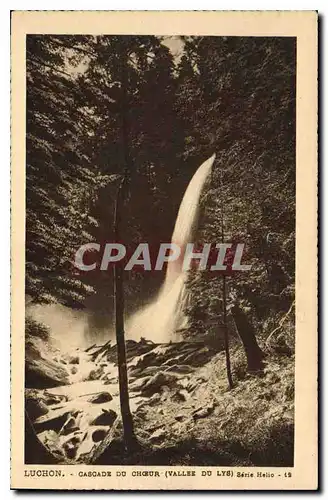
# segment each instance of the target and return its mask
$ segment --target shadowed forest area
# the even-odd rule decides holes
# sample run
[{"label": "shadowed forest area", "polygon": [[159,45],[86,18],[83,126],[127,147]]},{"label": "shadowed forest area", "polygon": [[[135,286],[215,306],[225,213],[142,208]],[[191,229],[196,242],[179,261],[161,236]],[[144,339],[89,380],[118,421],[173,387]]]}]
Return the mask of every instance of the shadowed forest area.
[{"label": "shadowed forest area", "polygon": [[[32,443],[27,463],[114,463],[238,465],[293,465],[295,242],[295,164],[296,40],[290,37],[199,37],[28,35],[26,41],[27,101],[26,158],[26,293],[28,305],[56,304],[88,316],[85,343],[69,353],[62,353],[52,341],[51,328],[26,315],[26,443]],[[146,330],[138,341],[126,341],[130,402],[138,448],[129,454],[122,450],[122,425],[118,417],[119,399],[116,352],[113,335],[114,309],[114,283],[112,271],[80,272],[74,265],[74,256],[79,247],[89,242],[115,242],[114,211],[121,178],[126,179],[126,194],[120,208],[120,240],[129,248],[146,241],[155,250],[163,242],[170,242],[182,196],[200,164],[215,153],[216,157],[200,198],[200,213],[195,243],[244,242],[244,260],[253,267],[247,272],[219,274],[192,269],[186,283],[189,295],[184,311],[189,320],[180,342],[157,343],[153,332]],[[124,271],[125,316],[131,315],[154,297],[163,282],[166,271],[148,272]],[[225,333],[229,332],[232,384],[227,382],[225,349]],[[109,339],[96,338],[99,330]]]}]

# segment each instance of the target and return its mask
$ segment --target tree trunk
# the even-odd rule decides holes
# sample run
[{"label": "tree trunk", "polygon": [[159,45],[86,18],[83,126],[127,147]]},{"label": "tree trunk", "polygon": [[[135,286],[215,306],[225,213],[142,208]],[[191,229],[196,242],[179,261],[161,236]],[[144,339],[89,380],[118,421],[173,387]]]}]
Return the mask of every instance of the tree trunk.
[{"label": "tree trunk", "polygon": [[[115,322],[119,381],[120,403],[122,418],[125,447],[128,452],[135,448],[136,440],[134,432],[133,421],[129,403],[128,382],[125,339],[124,322],[124,294],[123,275],[124,269],[122,260],[115,262],[114,269],[114,278]],[[126,195],[127,187],[131,170],[129,144],[128,102],[127,87],[127,53],[122,55],[122,95],[121,106],[122,128],[122,138],[124,162],[124,171],[123,178],[118,189],[115,207],[114,225],[115,243],[121,243],[121,232],[122,212]]]},{"label": "tree trunk", "polygon": [[253,325],[249,321],[246,315],[238,305],[234,305],[231,310],[236,327],[240,338],[243,344],[247,359],[247,370],[251,372],[260,371],[263,367],[263,359],[265,356],[264,352],[261,350],[257,342]]},{"label": "tree trunk", "polygon": [[[124,322],[124,297],[123,274],[123,265],[122,261],[117,261],[114,266],[114,284],[115,318],[115,324],[117,348],[118,373],[119,377],[119,383],[120,403],[122,419],[125,447],[130,452],[136,442],[134,433],[132,416],[129,403],[128,382],[125,341]],[[120,237],[122,205],[124,201],[127,178],[124,177],[118,189],[115,210],[114,223],[115,241],[120,243]]]},{"label": "tree trunk", "polygon": [[223,306],[223,314],[224,336],[224,340],[226,359],[226,363],[227,375],[230,391],[233,387],[233,383],[231,369],[230,353],[229,346],[229,340],[227,322],[227,313],[226,294],[227,296],[226,289],[226,277],[224,274],[222,277]]},{"label": "tree trunk", "polygon": [[[223,308],[223,319],[224,337],[224,341],[226,360],[226,365],[227,375],[230,391],[233,387],[233,383],[231,369],[231,365],[229,345],[229,334],[227,324],[227,294],[226,277],[223,272],[222,279],[222,286]],[[224,213],[223,190],[223,171],[221,168],[220,175],[220,180],[221,208],[221,239],[223,244],[225,239],[224,218]]]}]

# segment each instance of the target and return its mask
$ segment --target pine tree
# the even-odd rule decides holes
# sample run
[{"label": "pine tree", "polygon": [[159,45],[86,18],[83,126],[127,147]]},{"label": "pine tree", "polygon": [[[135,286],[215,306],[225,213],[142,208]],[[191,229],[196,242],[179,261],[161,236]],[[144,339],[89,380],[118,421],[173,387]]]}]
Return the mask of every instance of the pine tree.
[{"label": "pine tree", "polygon": [[58,301],[73,307],[82,307],[85,296],[93,290],[76,275],[73,263],[75,253],[80,245],[92,240],[92,231],[97,222],[90,214],[90,208],[96,199],[99,188],[107,181],[94,166],[84,150],[85,139],[92,133],[93,121],[84,105],[81,89],[72,71],[67,48],[60,37],[54,36],[28,35],[27,40],[27,123],[26,158],[26,292],[35,302],[49,302]]},{"label": "pine tree", "polygon": [[[210,184],[203,196],[203,214],[199,236],[200,241],[215,242],[220,240],[220,205],[224,203],[226,236],[227,241],[245,243],[246,253],[243,258],[252,266],[252,272],[240,273],[229,280],[230,291],[238,300],[238,307],[247,311],[248,319],[259,327],[271,316],[288,310],[294,298],[295,181],[295,77],[296,71],[295,40],[290,38],[190,37],[185,40],[185,48],[179,70],[178,110],[181,109],[188,139],[185,154],[190,157],[215,148],[217,158]],[[194,298],[190,314],[205,318],[196,321],[198,329],[203,329],[208,316],[214,313],[211,303],[221,294],[213,280],[205,273],[203,277],[193,278]],[[220,188],[222,172],[223,193]]]}]

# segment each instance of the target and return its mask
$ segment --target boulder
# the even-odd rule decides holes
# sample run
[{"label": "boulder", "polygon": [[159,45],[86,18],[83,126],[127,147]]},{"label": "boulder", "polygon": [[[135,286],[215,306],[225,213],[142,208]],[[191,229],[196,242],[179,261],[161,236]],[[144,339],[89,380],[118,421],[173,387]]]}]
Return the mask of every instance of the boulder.
[{"label": "boulder", "polygon": [[141,373],[143,374],[141,375],[147,376],[152,375],[150,376],[157,374],[160,369],[158,366],[151,366],[144,368]]},{"label": "boulder", "polygon": [[98,429],[92,433],[92,440],[95,442],[99,442],[103,440],[106,436],[107,432],[106,430]]},{"label": "boulder", "polygon": [[25,389],[25,410],[27,411],[28,415],[32,422],[42,415],[45,415],[49,411],[46,404],[45,405],[44,399],[42,393],[36,390],[30,389]]},{"label": "boulder", "polygon": [[43,399],[44,403],[48,406],[57,405],[63,402],[66,402],[68,398],[64,395],[56,395],[49,392],[45,390],[43,393]]},{"label": "boulder", "polygon": [[143,369],[140,368],[130,367],[129,366],[128,371],[129,377],[133,377],[137,378],[143,375]]},{"label": "boulder", "polygon": [[177,385],[178,376],[169,373],[160,371],[157,374],[150,378],[150,380],[145,383],[141,390],[142,395],[150,397],[161,390],[164,385],[171,388]]},{"label": "boulder", "polygon": [[143,377],[134,381],[133,383],[129,385],[129,390],[132,392],[136,392],[140,391],[145,384],[149,381],[151,377],[149,376],[147,377]]},{"label": "boulder", "polygon": [[69,356],[67,360],[69,364],[78,364],[80,363],[80,359],[78,355],[73,355]]},{"label": "boulder", "polygon": [[25,387],[40,389],[55,387],[69,384],[68,373],[61,363],[54,361],[55,354],[48,344],[40,339],[31,339],[26,342],[25,357]]},{"label": "boulder", "polygon": [[110,410],[102,410],[102,413],[95,418],[91,423],[91,425],[110,426],[114,423],[117,417],[117,413],[113,410],[109,409]]},{"label": "boulder", "polygon": [[95,404],[99,404],[106,403],[112,401],[113,397],[112,396],[109,392],[102,392],[93,396],[89,399],[87,400],[91,403]]},{"label": "boulder", "polygon": [[105,376],[102,380],[103,384],[106,385],[118,384],[118,378],[116,377],[108,377],[106,374]]},{"label": "boulder", "polygon": [[59,433],[61,435],[68,435],[73,433],[79,430],[79,428],[74,417],[72,417],[72,416],[68,418],[62,427]]},{"label": "boulder", "polygon": [[99,368],[90,371],[90,372],[88,376],[83,379],[86,381],[100,380],[101,378],[104,374],[103,367],[99,367]]}]

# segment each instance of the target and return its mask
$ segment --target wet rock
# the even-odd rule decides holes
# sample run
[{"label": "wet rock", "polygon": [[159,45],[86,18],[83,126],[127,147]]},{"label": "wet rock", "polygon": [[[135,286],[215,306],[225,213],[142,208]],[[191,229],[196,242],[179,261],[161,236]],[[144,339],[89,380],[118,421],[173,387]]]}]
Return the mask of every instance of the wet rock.
[{"label": "wet rock", "polygon": [[109,392],[102,392],[100,393],[95,395],[91,397],[88,401],[91,403],[96,404],[100,404],[112,401],[113,397],[112,396]]},{"label": "wet rock", "polygon": [[142,374],[145,376],[150,375],[154,375],[158,373],[159,371],[159,367],[157,366],[150,366],[142,370]]},{"label": "wet rock", "polygon": [[68,385],[69,383],[67,370],[58,363],[52,360],[41,357],[37,359],[30,359],[27,354],[25,365],[25,384],[27,388],[38,388],[42,389],[64,385]]},{"label": "wet rock", "polygon": [[47,414],[40,417],[34,422],[34,425],[36,432],[41,432],[45,430],[53,430],[58,433],[63,426],[69,415],[69,413],[66,409],[63,413],[61,409],[57,411],[49,411]]},{"label": "wet rock", "polygon": [[64,395],[55,395],[46,391],[44,391],[43,396],[43,400],[47,406],[57,405],[64,401],[65,402],[67,401],[67,397]]},{"label": "wet rock", "polygon": [[95,348],[97,348],[96,344],[94,344],[84,350],[84,352],[85,352],[87,353]]},{"label": "wet rock", "polygon": [[59,433],[61,435],[67,435],[75,432],[79,430],[79,428],[74,417],[69,417],[71,418],[68,418],[61,429]]},{"label": "wet rock", "polygon": [[156,352],[153,351],[141,354],[136,364],[136,369],[144,370],[146,368],[150,366],[158,366],[159,369],[159,366],[160,360],[157,355]]},{"label": "wet rock", "polygon": [[132,367],[128,369],[129,376],[132,377],[137,377],[135,378],[142,376],[143,372],[143,369],[139,368]]},{"label": "wet rock", "polygon": [[[129,360],[133,358],[138,356],[142,356],[150,351],[152,351],[156,345],[157,344],[155,344],[151,342],[144,342],[142,341],[138,342],[131,340],[127,340],[126,346],[127,348],[127,359]],[[147,365],[151,364],[148,361]]]},{"label": "wet rock", "polygon": [[138,379],[131,384],[129,386],[129,390],[133,392],[135,392],[140,391],[145,384],[149,381],[151,377],[149,376],[147,377],[143,377],[140,379]]},{"label": "wet rock", "polygon": [[75,355],[73,355],[68,357],[68,363],[71,364],[78,364],[80,363],[80,359],[79,356]]},{"label": "wet rock", "polygon": [[25,408],[29,416],[32,421],[36,420],[39,417],[48,413],[48,409],[47,406],[43,400],[42,395],[39,395],[37,391],[27,390],[25,397]]},{"label": "wet rock", "polygon": [[118,377],[114,377],[110,375],[106,374],[102,380],[105,385],[116,384],[118,384]]},{"label": "wet rock", "polygon": [[91,425],[95,425],[110,426],[114,423],[117,417],[117,413],[113,410],[109,409],[110,410],[102,410],[102,413],[95,418],[91,423]]},{"label": "wet rock", "polygon": [[92,433],[92,440],[95,442],[99,442],[103,440],[106,436],[107,432],[106,430],[98,429]]},{"label": "wet rock", "polygon": [[85,378],[83,379],[86,381],[100,380],[104,373],[103,370],[104,369],[100,367],[98,368],[90,371],[89,375]]},{"label": "wet rock", "polygon": [[142,388],[141,393],[146,396],[151,396],[161,390],[163,386],[167,386],[167,387],[171,388],[177,385],[178,376],[169,373],[160,371],[160,372],[153,376]]}]

